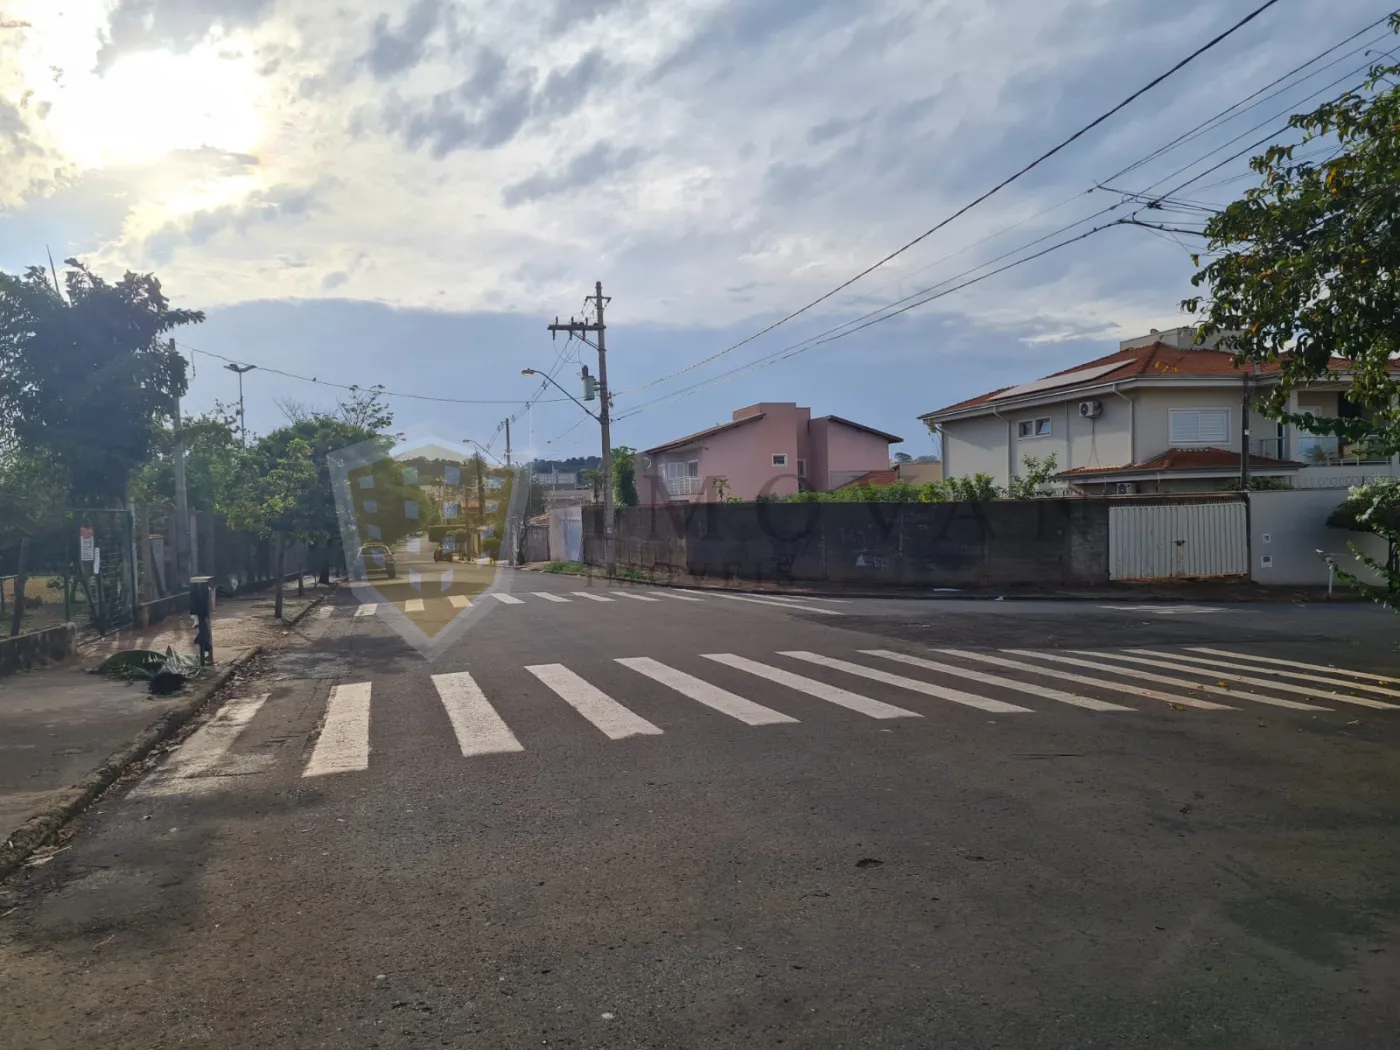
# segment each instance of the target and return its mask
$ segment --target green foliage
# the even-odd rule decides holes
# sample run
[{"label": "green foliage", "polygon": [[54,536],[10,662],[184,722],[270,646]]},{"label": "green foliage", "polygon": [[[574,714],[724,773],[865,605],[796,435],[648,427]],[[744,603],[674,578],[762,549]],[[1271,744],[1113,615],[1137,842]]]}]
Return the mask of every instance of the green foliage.
[{"label": "green foliage", "polygon": [[1362,583],[1353,575],[1338,568],[1338,576],[1369,598],[1396,611],[1400,611],[1400,479],[1376,479],[1350,489],[1347,499],[1334,510],[1327,523],[1330,527],[1378,535],[1386,541],[1387,553],[1383,564],[1349,542],[1349,547],[1356,559],[1381,577],[1385,582],[1383,587],[1375,587]]},{"label": "green foliage", "polygon": [[638,505],[639,499],[635,476],[635,460],[636,450],[626,446],[620,446],[613,449],[612,474],[615,507],[633,507]]},{"label": "green foliage", "polygon": [[[1262,182],[1205,224],[1211,252],[1219,254],[1193,277],[1194,286],[1209,286],[1209,296],[1185,300],[1183,308],[1203,314],[1202,335],[1222,335],[1221,345],[1235,351],[1237,362],[1280,363],[1282,381],[1265,396],[1260,410],[1271,418],[1289,421],[1313,433],[1334,434],[1387,455],[1400,451],[1400,413],[1393,411],[1400,385],[1392,371],[1400,347],[1400,268],[1400,135],[1400,65],[1375,66],[1363,91],[1347,93],[1289,121],[1304,133],[1301,146],[1321,140],[1336,148],[1320,161],[1294,161],[1295,146],[1275,146],[1251,161]],[[1288,393],[1306,383],[1329,375],[1349,383],[1348,399],[1362,411],[1352,417],[1324,418],[1287,412]],[[1344,376],[1336,374],[1336,357],[1351,361]],[[1400,30],[1400,14],[1391,18],[1392,29]]]},{"label": "green foliage", "polygon": [[[242,447],[238,432],[236,415],[220,404],[212,411],[183,422],[182,433],[186,451],[186,484],[188,504],[191,510],[213,511],[229,500]],[[173,459],[177,442],[173,427],[160,427],[156,436],[156,449],[151,458],[132,474],[129,497],[139,502],[157,502],[171,504],[175,502]]]},{"label": "green foliage", "polygon": [[729,487],[729,479],[726,477],[716,477],[711,480],[716,493],[717,500],[720,502],[727,502],[727,494]]},{"label": "green foliage", "polygon": [[494,561],[499,558],[501,547],[501,539],[496,536],[489,536],[482,541],[481,548],[484,555],[488,556]]},{"label": "green foliage", "polygon": [[970,478],[955,478],[945,479],[942,485],[947,493],[947,499],[959,502],[987,502],[999,499],[1004,496],[1003,490],[996,486],[992,477],[985,473],[978,473]]},{"label": "green foliage", "polygon": [[1018,500],[1040,498],[1049,494],[1047,486],[1058,469],[1057,457],[1053,453],[1041,459],[1027,455],[1023,460],[1024,475],[1013,475],[1006,494],[1009,499]]},{"label": "green foliage", "polygon": [[64,516],[66,492],[52,463],[44,456],[15,451],[0,457],[0,549],[10,546],[27,536],[32,537],[58,527]]},{"label": "green foliage", "polygon": [[[1291,482],[1287,478],[1264,477],[1251,477],[1248,486],[1249,491],[1283,491],[1292,489]],[[1238,478],[1231,478],[1222,487],[1224,491],[1241,491],[1241,486]]]},{"label": "green foliage", "polygon": [[66,296],[60,293],[42,267],[30,267],[22,277],[0,273],[0,431],[0,442],[46,455],[63,477],[74,503],[92,507],[125,502],[130,473],[149,458],[156,445],[158,423],[169,416],[187,384],[185,361],[163,337],[176,327],[203,321],[201,312],[171,309],[155,276],[129,273],[111,285],[71,258],[65,278]]},{"label": "green foliage", "polygon": [[601,469],[594,468],[586,469],[581,472],[581,478],[585,485],[589,486],[593,492],[593,497],[595,502],[601,502],[602,496],[602,473]]}]

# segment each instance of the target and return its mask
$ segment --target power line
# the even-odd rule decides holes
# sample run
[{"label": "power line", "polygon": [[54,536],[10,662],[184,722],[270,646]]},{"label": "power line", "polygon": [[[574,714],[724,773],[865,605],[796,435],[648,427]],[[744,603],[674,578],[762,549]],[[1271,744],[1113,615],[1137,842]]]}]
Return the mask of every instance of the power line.
[{"label": "power line", "polygon": [[645,385],[654,385],[691,371],[742,347],[805,313],[912,248],[991,197],[1067,147],[1198,58],[1273,6],[1279,0],[1266,0],[1260,6],[1087,124],[918,236],[836,287],[742,340],[690,365]]},{"label": "power line", "polygon": [[[265,365],[255,365],[258,370],[288,378],[352,392],[367,391],[376,392],[382,396],[433,402],[459,404],[501,404],[516,405],[521,403],[520,399],[467,399],[433,396],[391,391],[378,384],[370,386],[355,384],[344,384],[302,375]],[[176,345],[194,354],[199,354],[229,363],[248,363],[248,358],[232,358],[176,341]],[[564,401],[561,397],[550,401]]]},{"label": "power line", "polygon": [[[1389,32],[1383,33],[1350,52],[1341,56],[1298,81],[1262,98],[1257,97],[1289,79],[1309,66],[1387,21],[1393,15],[1387,14],[1292,69],[1249,95],[1185,132],[1158,149],[1104,179],[1103,182],[1111,182],[1223,123],[1248,111],[1354,55],[1376,42],[1389,36]],[[1257,98],[1251,105],[1239,108]]]},{"label": "power line", "polygon": [[865,315],[870,319],[845,331],[831,330],[789,346],[725,373],[642,404],[619,416],[619,420],[625,419],[663,403],[671,401],[700,389],[736,378],[780,360],[788,359],[813,348],[848,336],[863,329],[882,322],[1016,267],[1083,240],[1103,230],[1126,223],[1126,219],[1119,219],[1089,229],[1034,253],[967,280],[950,288],[930,294],[918,293],[905,298],[915,300],[888,312],[876,311],[880,316]]}]

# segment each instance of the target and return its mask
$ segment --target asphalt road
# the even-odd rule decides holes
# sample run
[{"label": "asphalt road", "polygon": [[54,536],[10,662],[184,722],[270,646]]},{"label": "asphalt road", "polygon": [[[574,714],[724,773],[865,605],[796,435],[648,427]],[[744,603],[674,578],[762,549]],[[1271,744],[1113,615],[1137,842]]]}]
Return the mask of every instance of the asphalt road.
[{"label": "asphalt road", "polygon": [[65,850],[12,888],[0,934],[0,1047],[163,1047],[1020,1048],[1367,1048],[1400,1046],[1400,653],[1395,619],[1365,606],[1120,606],[1127,603],[836,601],[670,592],[505,570],[458,611],[458,626],[424,630],[430,600],[364,589],[343,593],[201,730],[91,815]]}]

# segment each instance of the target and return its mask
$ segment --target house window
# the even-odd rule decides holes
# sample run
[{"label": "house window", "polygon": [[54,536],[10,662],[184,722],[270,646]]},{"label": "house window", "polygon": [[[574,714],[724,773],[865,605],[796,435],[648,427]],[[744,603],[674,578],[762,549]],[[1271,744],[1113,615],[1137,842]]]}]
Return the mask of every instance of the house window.
[{"label": "house window", "polygon": [[772,455],[772,466],[777,467],[786,467],[788,463],[788,459],[787,454],[782,453]]},{"label": "house window", "polygon": [[1174,446],[1195,444],[1221,446],[1228,445],[1230,438],[1230,409],[1169,409],[1169,443]]},{"label": "house window", "polygon": [[1018,423],[1018,437],[1023,438],[1046,436],[1051,435],[1051,417],[1043,417],[1037,419],[1023,420]]},{"label": "house window", "polygon": [[669,461],[664,464],[664,475],[667,480],[699,476],[698,459],[688,461]]},{"label": "house window", "polygon": [[797,459],[797,475],[799,479],[806,478],[806,461],[803,459]]}]

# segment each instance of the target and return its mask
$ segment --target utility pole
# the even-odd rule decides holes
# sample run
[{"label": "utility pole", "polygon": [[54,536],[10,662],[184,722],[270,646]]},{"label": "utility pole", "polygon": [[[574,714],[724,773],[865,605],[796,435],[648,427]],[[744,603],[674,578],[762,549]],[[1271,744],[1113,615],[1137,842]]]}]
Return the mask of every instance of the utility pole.
[{"label": "utility pole", "polygon": [[615,572],[613,504],[610,431],[610,398],[608,390],[606,363],[604,309],[610,299],[603,296],[601,280],[595,283],[595,295],[587,299],[594,304],[596,317],[593,323],[571,319],[567,325],[556,322],[548,327],[552,333],[565,332],[586,342],[585,333],[595,333],[597,337],[599,398],[600,402],[599,420],[601,428],[602,458],[601,462],[605,565],[609,576]]},{"label": "utility pole", "polygon": [[247,372],[254,370],[257,366],[253,365],[243,365],[231,363],[224,365],[226,369],[237,373],[239,384],[239,410],[240,436],[242,444],[246,447],[246,422],[244,406],[243,375]]},{"label": "utility pole", "polygon": [[511,421],[508,417],[505,422],[505,464],[507,468],[511,467],[511,433],[510,431]]},{"label": "utility pole", "polygon": [[[190,536],[186,476],[185,449],[180,401],[178,395],[174,400],[173,414],[174,444],[172,465],[173,473],[176,522],[174,538],[175,543],[177,583],[182,586],[186,585],[193,574],[192,553],[193,547]],[[178,353],[175,341],[171,339],[169,346],[172,353]]]}]

